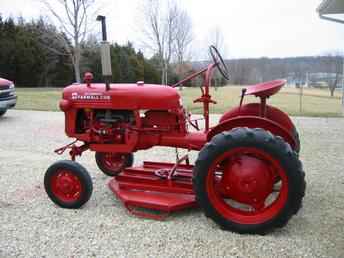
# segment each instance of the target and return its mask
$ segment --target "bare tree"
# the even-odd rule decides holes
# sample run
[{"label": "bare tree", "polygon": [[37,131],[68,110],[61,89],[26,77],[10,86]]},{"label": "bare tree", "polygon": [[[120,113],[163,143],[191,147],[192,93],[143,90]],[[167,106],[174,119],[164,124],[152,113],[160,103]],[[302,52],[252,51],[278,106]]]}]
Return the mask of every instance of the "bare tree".
[{"label": "bare tree", "polygon": [[[179,79],[183,78],[193,69],[189,62],[189,64],[185,63],[186,58],[190,62],[190,56],[188,56],[190,53],[189,49],[193,39],[192,28],[192,23],[191,18],[185,10],[181,10],[178,14],[176,25],[176,34],[174,46],[175,50],[176,67],[176,73]],[[182,89],[182,85],[180,85],[180,89]]]},{"label": "bare tree", "polygon": [[74,68],[75,78],[76,82],[80,82],[80,69],[81,47],[81,43],[84,41],[87,34],[88,18],[91,8],[94,4],[96,0],[41,0],[51,14],[54,19],[59,25],[61,30],[66,37],[60,37],[58,38],[63,46],[64,51],[65,49],[65,54],[69,55]]},{"label": "bare tree", "polygon": [[168,79],[168,70],[176,45],[176,39],[179,38],[179,46],[183,45],[183,48],[180,48],[180,52],[184,55],[189,35],[185,36],[185,39],[182,39],[182,30],[179,28],[183,19],[187,19],[186,13],[179,8],[175,1],[146,0],[142,8],[144,22],[142,28],[144,36],[143,42],[145,47],[151,50],[158,58],[161,71],[162,83],[167,85]]},{"label": "bare tree", "polygon": [[190,17],[186,11],[185,10],[181,10],[178,14],[176,23],[176,27],[175,46],[176,56],[178,64],[182,65],[183,64],[185,60],[185,56],[187,55],[188,49],[193,39],[192,28],[192,22]]},{"label": "bare tree", "polygon": [[[326,80],[329,88],[331,98],[332,97],[334,96],[334,92],[336,88],[341,81],[340,80],[342,75],[343,69],[342,70],[343,64],[343,59],[340,53],[331,53],[326,56],[325,61],[326,66],[329,73]],[[334,76],[330,75],[334,73]]]}]

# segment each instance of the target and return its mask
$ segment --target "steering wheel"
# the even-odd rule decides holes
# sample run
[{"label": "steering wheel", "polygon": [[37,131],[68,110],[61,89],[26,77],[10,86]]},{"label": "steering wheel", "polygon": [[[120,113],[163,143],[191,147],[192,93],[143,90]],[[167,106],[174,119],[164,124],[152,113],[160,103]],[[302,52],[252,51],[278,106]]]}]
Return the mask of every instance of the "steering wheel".
[{"label": "steering wheel", "polygon": [[210,54],[219,71],[223,77],[227,80],[229,80],[229,72],[227,67],[223,60],[222,56],[219,53],[219,52],[215,46],[211,45],[209,48]]}]

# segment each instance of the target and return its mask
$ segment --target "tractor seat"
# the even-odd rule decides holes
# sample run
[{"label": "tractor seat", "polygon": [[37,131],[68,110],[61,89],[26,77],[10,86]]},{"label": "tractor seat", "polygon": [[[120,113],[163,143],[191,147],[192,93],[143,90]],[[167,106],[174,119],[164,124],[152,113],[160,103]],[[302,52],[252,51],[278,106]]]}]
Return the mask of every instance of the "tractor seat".
[{"label": "tractor seat", "polygon": [[286,82],[286,80],[272,80],[274,81],[270,81],[257,84],[249,86],[246,91],[245,94],[246,95],[253,95],[257,97],[266,98],[267,98],[277,93],[282,87]]}]

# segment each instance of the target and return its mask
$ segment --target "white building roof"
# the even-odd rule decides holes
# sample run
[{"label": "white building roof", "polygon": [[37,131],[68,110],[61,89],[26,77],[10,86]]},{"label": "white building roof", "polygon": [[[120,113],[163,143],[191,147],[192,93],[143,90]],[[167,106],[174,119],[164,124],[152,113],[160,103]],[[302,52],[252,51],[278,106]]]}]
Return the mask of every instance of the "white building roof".
[{"label": "white building roof", "polygon": [[322,2],[317,9],[317,11],[320,15],[333,14],[344,14],[344,0],[323,0]]}]

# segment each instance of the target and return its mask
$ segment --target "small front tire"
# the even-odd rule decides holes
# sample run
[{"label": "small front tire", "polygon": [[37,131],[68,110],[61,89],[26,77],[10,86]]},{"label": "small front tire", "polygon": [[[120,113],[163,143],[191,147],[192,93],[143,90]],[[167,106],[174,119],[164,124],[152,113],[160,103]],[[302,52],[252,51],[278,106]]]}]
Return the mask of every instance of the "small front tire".
[{"label": "small front tire", "polygon": [[79,164],[73,161],[69,160],[61,160],[63,161],[58,161],[51,165],[47,170],[45,174],[44,181],[44,185],[46,192],[51,200],[60,207],[64,208],[75,209],[79,208],[85,204],[90,198],[93,190],[92,180],[89,174],[85,168]]}]

